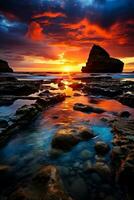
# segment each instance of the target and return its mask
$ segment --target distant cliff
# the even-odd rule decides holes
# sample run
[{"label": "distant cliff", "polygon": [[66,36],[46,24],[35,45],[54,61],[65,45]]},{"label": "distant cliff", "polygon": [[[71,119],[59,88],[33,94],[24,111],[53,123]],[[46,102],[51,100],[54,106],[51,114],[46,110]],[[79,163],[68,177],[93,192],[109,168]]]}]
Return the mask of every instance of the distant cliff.
[{"label": "distant cliff", "polygon": [[93,46],[90,52],[88,60],[85,67],[84,68],[83,66],[81,71],[87,73],[121,73],[123,71],[124,63],[118,59],[112,58],[108,53],[108,52],[101,47],[97,45],[93,45]]},{"label": "distant cliff", "polygon": [[7,72],[13,72],[12,68],[9,67],[8,62],[5,61],[0,59],[0,72],[4,73]]}]

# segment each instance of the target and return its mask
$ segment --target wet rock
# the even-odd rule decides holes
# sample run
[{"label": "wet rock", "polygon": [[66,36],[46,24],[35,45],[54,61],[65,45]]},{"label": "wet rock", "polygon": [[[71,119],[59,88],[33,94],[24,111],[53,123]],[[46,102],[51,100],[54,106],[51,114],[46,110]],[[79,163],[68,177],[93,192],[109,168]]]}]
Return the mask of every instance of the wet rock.
[{"label": "wet rock", "polygon": [[13,102],[17,99],[13,96],[8,97],[6,96],[1,96],[0,102],[0,106],[9,106],[13,104]]},{"label": "wet rock", "polygon": [[66,96],[65,94],[55,93],[57,94],[51,94],[50,92],[50,94],[41,98],[38,98],[37,103],[37,104],[41,106],[46,107],[50,105],[52,105],[60,102],[64,100],[65,100]]},{"label": "wet rock", "polygon": [[121,102],[121,103],[131,107],[133,108],[134,106],[134,94],[125,94],[121,96],[117,99]]},{"label": "wet rock", "polygon": [[11,167],[8,165],[2,165],[1,163],[0,168],[0,193],[3,188],[4,187],[6,187],[9,183],[10,185],[10,182],[12,179],[10,171],[11,173]]},{"label": "wet rock", "polygon": [[48,90],[46,90],[42,92],[38,95],[41,96],[48,96],[52,93]]},{"label": "wet rock", "polygon": [[105,87],[101,87],[101,84],[99,87],[98,85],[96,86],[92,85],[94,86],[91,85],[88,89],[89,93],[95,95],[99,95],[109,97],[113,97],[111,98],[115,97],[114,98],[122,94],[123,93],[121,89],[119,88],[114,89],[111,87],[110,86],[106,88]]},{"label": "wet rock", "polygon": [[65,84],[63,82],[59,82],[58,85],[59,88],[61,89],[65,89]]},{"label": "wet rock", "polygon": [[83,179],[84,178],[82,178],[78,176],[77,178],[76,176],[70,185],[69,190],[72,195],[73,198],[79,200],[84,199],[82,200],[87,199],[88,195],[88,189],[86,184]]},{"label": "wet rock", "polygon": [[123,117],[127,118],[131,115],[130,112],[126,111],[124,111],[120,113],[120,117],[122,117],[125,118]]},{"label": "wet rock", "polygon": [[0,76],[0,82],[13,82],[17,81],[17,78],[13,76]]},{"label": "wet rock", "polygon": [[63,152],[64,151],[60,151],[62,150],[52,148],[49,153],[52,158],[56,158],[60,156]]},{"label": "wet rock", "polygon": [[0,119],[0,128],[6,128],[8,126],[8,122],[6,120],[2,119]]},{"label": "wet rock", "polygon": [[82,139],[80,140],[87,140],[93,138],[95,136],[93,132],[93,131],[86,127],[82,126],[77,126],[79,127],[76,127],[78,132],[78,136]]},{"label": "wet rock", "polygon": [[92,106],[86,105],[80,103],[76,103],[73,108],[74,108],[74,110],[85,112],[88,112],[91,113],[89,112],[102,113],[106,111],[100,108],[97,108]]},{"label": "wet rock", "polygon": [[94,172],[92,173],[91,173],[90,177],[93,182],[93,183],[98,184],[100,184],[102,181],[101,177],[99,176],[100,175]]},{"label": "wet rock", "polygon": [[54,115],[52,118],[54,119],[58,119],[60,117],[58,115]]},{"label": "wet rock", "polygon": [[60,200],[58,199],[67,200],[72,200],[72,198],[68,196],[68,195],[64,190],[62,182],[60,178],[58,169],[54,166],[49,165],[42,168],[33,179],[35,183],[43,186],[44,188],[44,200]]},{"label": "wet rock", "polygon": [[69,87],[70,87],[74,90],[81,90],[83,88],[84,84],[82,83],[75,82],[69,85]]},{"label": "wet rock", "polygon": [[108,122],[110,120],[108,118],[104,117],[103,116],[100,120],[104,122]]},{"label": "wet rock", "polygon": [[62,182],[62,181],[60,178],[58,169],[55,166],[49,165],[41,168],[33,178],[32,181],[25,184],[25,187],[24,187],[20,185],[18,189],[10,195],[9,200],[40,200],[38,199],[47,200],[61,200],[59,199],[66,200],[72,200],[71,196],[70,198],[69,196],[64,189]]},{"label": "wet rock", "polygon": [[23,106],[17,110],[15,115],[12,121],[12,124],[7,127],[6,129],[2,130],[2,133],[0,135],[0,145],[4,145],[11,137],[21,129],[26,127],[26,125],[28,125],[35,119],[38,114],[49,106],[52,106],[54,104],[64,100],[65,99],[65,95],[63,94],[55,94],[51,95],[46,98],[38,98],[36,102],[33,104],[29,105],[25,105]]},{"label": "wet rock", "polygon": [[98,154],[103,155],[109,152],[110,150],[110,149],[109,145],[101,141],[98,141],[95,145],[95,149],[97,153]]},{"label": "wet rock", "polygon": [[0,165],[0,177],[4,175],[5,174],[6,174],[10,171],[10,167],[7,165]]},{"label": "wet rock", "polygon": [[9,67],[8,62],[5,61],[0,59],[0,72],[4,73],[7,72],[13,72],[12,68]]},{"label": "wet rock", "polygon": [[69,176],[70,172],[69,168],[68,167],[60,166],[60,173],[64,176]]},{"label": "wet rock", "polygon": [[11,81],[6,81],[0,82],[0,95],[7,95],[22,96],[29,95],[33,93],[38,92],[39,89],[41,84],[41,81],[19,81],[15,80],[17,81],[13,81],[9,80]]},{"label": "wet rock", "polygon": [[81,151],[80,155],[82,159],[88,159],[92,157],[92,152],[88,151],[90,150],[84,149],[86,150]]},{"label": "wet rock", "polygon": [[62,129],[64,130],[59,130],[54,137],[52,141],[52,147],[57,149],[68,150],[72,148],[74,146],[80,142],[80,138],[77,136],[73,135],[74,131],[69,129],[70,130]]},{"label": "wet rock", "polygon": [[104,200],[116,200],[116,198],[114,196],[110,195],[106,197],[105,196]]},{"label": "wet rock", "polygon": [[16,191],[12,193],[8,199],[11,200],[32,200],[32,199],[29,193],[31,192],[27,191],[28,190],[22,187],[21,187],[16,190]]},{"label": "wet rock", "polygon": [[111,170],[109,166],[103,162],[95,162],[97,163],[93,166],[93,170],[99,174],[103,179],[107,181],[111,181],[112,175],[112,174]]},{"label": "wet rock", "polygon": [[101,47],[97,45],[93,45],[93,46],[90,53],[88,60],[86,64],[86,67],[82,67],[82,72],[91,73],[119,73],[123,71],[123,69],[124,63],[121,61],[117,59],[113,58],[111,58],[107,52]]},{"label": "wet rock", "polygon": [[95,156],[96,162],[104,162],[105,160],[105,159],[104,155],[97,155]]},{"label": "wet rock", "polygon": [[88,161],[84,162],[83,166],[83,170],[86,171],[90,171],[91,167],[92,169],[92,164],[90,160],[86,160]]},{"label": "wet rock", "polygon": [[67,127],[63,129],[58,130],[55,135],[53,139],[52,140],[52,147],[58,149],[60,149],[65,151],[70,150],[70,149],[81,141],[90,139],[95,136],[94,135],[90,130],[82,126],[75,128],[71,128]]},{"label": "wet rock", "polygon": [[81,164],[80,162],[75,162],[73,166],[76,168],[80,168]]},{"label": "wet rock", "polygon": [[118,174],[118,179],[119,183],[125,187],[126,188],[127,188],[132,199],[134,198],[133,188],[134,182],[134,151],[132,152],[130,152],[126,158],[124,162],[122,162],[122,164]]},{"label": "wet rock", "polygon": [[120,160],[122,157],[123,152],[121,148],[122,147],[116,146],[115,145],[112,149],[111,155],[112,159],[112,160],[116,162],[116,165],[119,164]]},{"label": "wet rock", "polygon": [[51,165],[47,165],[49,166],[45,166],[40,169],[35,176],[34,178],[33,176],[33,180],[39,183],[40,184],[45,184],[43,185],[49,184],[47,183],[51,180],[56,181],[56,179],[58,175],[58,171],[56,167]]},{"label": "wet rock", "polygon": [[75,97],[80,96],[82,95],[80,93],[76,93],[75,91],[74,95]]},{"label": "wet rock", "polygon": [[94,104],[98,104],[101,100],[96,98],[91,97],[93,98],[90,99],[90,103]]},{"label": "wet rock", "polygon": [[112,192],[112,186],[110,184],[106,183],[105,183],[101,185],[101,191],[102,191],[107,195],[108,195],[112,194],[113,190]]}]

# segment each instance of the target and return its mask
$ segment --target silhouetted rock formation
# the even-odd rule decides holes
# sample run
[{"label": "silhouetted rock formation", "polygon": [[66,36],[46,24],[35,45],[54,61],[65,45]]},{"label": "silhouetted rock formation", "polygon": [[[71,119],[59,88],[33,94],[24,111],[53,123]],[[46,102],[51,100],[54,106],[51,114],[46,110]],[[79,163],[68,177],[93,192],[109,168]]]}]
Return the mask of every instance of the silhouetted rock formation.
[{"label": "silhouetted rock formation", "polygon": [[118,59],[117,59],[110,57],[108,53],[101,47],[97,45],[94,45],[91,50],[88,60],[86,64],[86,67],[82,67],[82,72],[89,73],[119,73],[123,71],[123,69],[124,63]]},{"label": "silhouetted rock formation", "polygon": [[0,72],[13,72],[12,68],[9,67],[8,62],[5,61],[0,59]]}]

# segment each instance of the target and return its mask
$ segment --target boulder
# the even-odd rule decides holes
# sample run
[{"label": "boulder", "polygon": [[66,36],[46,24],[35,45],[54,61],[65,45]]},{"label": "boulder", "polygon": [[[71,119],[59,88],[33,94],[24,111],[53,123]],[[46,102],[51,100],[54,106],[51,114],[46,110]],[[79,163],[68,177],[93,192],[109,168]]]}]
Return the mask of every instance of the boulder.
[{"label": "boulder", "polygon": [[52,147],[56,149],[59,149],[65,151],[70,150],[70,149],[81,141],[87,140],[93,138],[94,136],[94,134],[88,129],[82,126],[74,128],[65,127],[64,129],[62,129],[58,130],[55,135],[53,139],[52,140]]},{"label": "boulder", "polygon": [[88,113],[92,112],[100,114],[101,113],[105,112],[105,110],[103,109],[91,106],[82,104],[83,103],[78,103],[74,104],[74,108],[73,106],[74,110],[76,110],[84,112],[88,112],[86,113],[90,112]]},{"label": "boulder", "polygon": [[94,171],[100,175],[103,180],[110,181],[111,180],[112,172],[110,166],[103,162],[96,162],[96,163],[93,167],[93,171]]},{"label": "boulder", "polygon": [[28,182],[25,187],[21,186],[14,192],[12,193],[8,199],[11,200],[40,200],[38,199],[47,200],[72,200],[72,199],[67,193],[64,189],[62,181],[59,174],[59,169],[58,171],[57,167],[50,165],[46,166],[43,166],[35,175],[30,183]]},{"label": "boulder", "polygon": [[134,151],[131,151],[133,152],[129,153],[124,162],[123,161],[120,169],[118,173],[118,180],[120,184],[126,187],[127,187],[127,189],[129,193],[129,195],[132,197],[129,199],[134,199],[133,187],[134,183]]},{"label": "boulder", "polygon": [[93,45],[93,46],[89,55],[89,57],[85,67],[82,67],[82,72],[87,73],[121,73],[123,70],[124,63],[121,61],[117,59],[110,57],[110,56],[106,50],[105,50],[101,47],[97,45]]},{"label": "boulder", "polygon": [[86,160],[92,157],[93,157],[93,153],[86,149],[82,150],[84,151],[81,151],[80,155],[82,159]]},{"label": "boulder", "polygon": [[85,183],[84,179],[78,176],[77,178],[76,176],[70,184],[69,190],[72,195],[74,199],[80,200],[84,199],[82,200],[86,199],[84,200],[88,199],[88,195],[89,196],[87,184]]},{"label": "boulder", "polygon": [[95,145],[95,149],[97,153],[98,154],[102,155],[107,153],[111,150],[110,149],[109,145],[101,141],[98,141]]},{"label": "boulder", "polygon": [[0,59],[0,72],[4,73],[7,72],[13,72],[12,68],[9,67],[8,62],[5,61]]},{"label": "boulder", "polygon": [[121,112],[119,116],[123,118],[129,118],[131,114],[131,113],[127,111],[122,111],[124,112]]},{"label": "boulder", "polygon": [[8,126],[8,122],[6,120],[2,119],[0,119],[0,128],[6,128]]},{"label": "boulder", "polygon": [[121,102],[121,103],[130,107],[134,108],[134,94],[124,94],[122,95],[117,99]]}]

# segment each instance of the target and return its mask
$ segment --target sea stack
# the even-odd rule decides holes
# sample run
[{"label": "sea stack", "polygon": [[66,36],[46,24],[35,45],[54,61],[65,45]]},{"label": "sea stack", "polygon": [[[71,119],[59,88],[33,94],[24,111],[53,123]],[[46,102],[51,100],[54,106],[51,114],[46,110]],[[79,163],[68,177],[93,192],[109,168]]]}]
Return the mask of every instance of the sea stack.
[{"label": "sea stack", "polygon": [[8,62],[5,61],[0,59],[0,73],[13,72],[12,68],[10,68]]},{"label": "sea stack", "polygon": [[98,45],[93,45],[93,46],[90,52],[88,60],[85,67],[84,68],[83,66],[81,71],[84,73],[121,73],[123,71],[124,63],[118,59],[110,57],[109,53],[104,49]]}]

